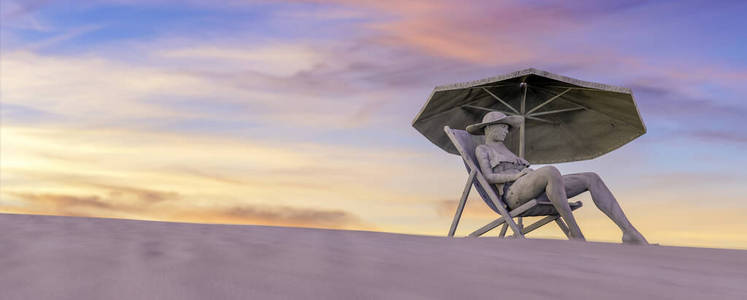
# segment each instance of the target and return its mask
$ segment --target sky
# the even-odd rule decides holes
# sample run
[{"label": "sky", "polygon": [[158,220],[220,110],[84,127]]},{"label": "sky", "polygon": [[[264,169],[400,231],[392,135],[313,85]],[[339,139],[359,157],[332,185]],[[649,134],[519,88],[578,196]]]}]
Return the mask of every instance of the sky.
[{"label": "sky", "polygon": [[[610,188],[633,224],[652,242],[667,245],[747,249],[747,127],[743,117],[747,115],[747,1],[397,1],[239,1],[103,0],[81,1],[4,0],[1,7],[0,58],[0,212],[186,222],[314,227],[443,236],[447,233],[467,176],[460,157],[439,150],[410,125],[435,86],[484,78],[532,67],[580,79],[631,88],[648,133],[622,147],[595,159],[556,165],[562,173],[596,171]],[[587,192],[575,198],[586,205],[574,213],[588,241],[620,242],[621,232],[594,206]],[[498,217],[472,192],[456,235],[462,236]],[[564,238],[557,226],[545,226],[529,237]]]}]

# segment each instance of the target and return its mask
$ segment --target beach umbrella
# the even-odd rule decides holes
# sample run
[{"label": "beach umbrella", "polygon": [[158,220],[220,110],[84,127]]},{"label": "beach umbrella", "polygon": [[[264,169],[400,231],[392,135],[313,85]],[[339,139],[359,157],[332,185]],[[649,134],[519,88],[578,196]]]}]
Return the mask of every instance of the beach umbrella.
[{"label": "beach umbrella", "polygon": [[412,126],[437,146],[450,153],[459,155],[443,130],[445,125],[455,129],[464,129],[469,125],[482,122],[483,115],[490,111],[500,111],[508,115],[524,116],[524,124],[517,130],[511,130],[504,143],[510,150],[534,164],[543,164],[576,161],[594,158],[620,147],[645,133],[646,129],[636,106],[631,90],[626,88],[584,81],[531,68],[515,72],[475,81],[439,86],[434,89],[425,104],[412,122]]}]

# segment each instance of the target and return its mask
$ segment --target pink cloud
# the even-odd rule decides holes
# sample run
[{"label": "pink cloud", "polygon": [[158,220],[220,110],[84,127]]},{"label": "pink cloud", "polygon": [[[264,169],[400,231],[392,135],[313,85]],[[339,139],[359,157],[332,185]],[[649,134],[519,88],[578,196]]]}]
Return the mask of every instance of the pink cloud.
[{"label": "pink cloud", "polygon": [[364,7],[386,16],[367,25],[367,29],[372,30],[378,34],[374,41],[386,45],[404,45],[421,52],[440,57],[482,64],[497,64],[528,60],[536,55],[533,39],[546,35],[548,27],[557,30],[574,26],[574,22],[557,11],[545,9],[540,10],[512,2],[497,3],[493,2],[483,2],[466,5],[445,1],[410,1],[396,5],[388,3],[373,1],[341,2],[331,1],[343,5]]}]

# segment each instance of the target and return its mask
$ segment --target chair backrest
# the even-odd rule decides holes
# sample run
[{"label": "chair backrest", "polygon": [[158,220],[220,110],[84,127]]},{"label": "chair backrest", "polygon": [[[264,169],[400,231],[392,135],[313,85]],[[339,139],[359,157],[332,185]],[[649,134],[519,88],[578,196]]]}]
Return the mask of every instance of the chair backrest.
[{"label": "chair backrest", "polygon": [[[449,138],[462,157],[468,173],[475,169],[477,176],[484,176],[481,171],[475,156],[475,150],[477,146],[484,143],[484,136],[475,136],[470,134],[464,130],[452,129],[447,126],[443,127]],[[495,205],[490,199],[487,193],[482,186],[477,180],[473,180],[473,185],[485,203],[494,211],[500,214],[500,212]],[[493,185],[486,188],[492,188],[496,195],[500,195]],[[499,198],[500,203],[505,207],[508,206]]]}]

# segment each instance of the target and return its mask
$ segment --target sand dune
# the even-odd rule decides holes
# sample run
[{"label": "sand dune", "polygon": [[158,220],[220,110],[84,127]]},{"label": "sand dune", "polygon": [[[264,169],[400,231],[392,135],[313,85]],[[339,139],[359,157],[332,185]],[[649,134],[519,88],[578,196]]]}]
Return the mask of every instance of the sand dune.
[{"label": "sand dune", "polygon": [[507,297],[522,297],[513,299],[705,299],[747,299],[747,251],[657,246],[630,246],[601,243],[587,243],[553,240],[513,240],[449,238],[368,232],[256,226],[192,224],[89,218],[0,214],[0,299],[284,299],[293,298],[342,299],[500,299]]}]

